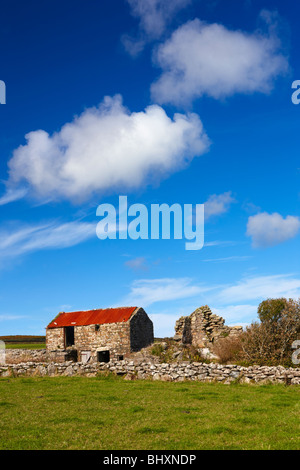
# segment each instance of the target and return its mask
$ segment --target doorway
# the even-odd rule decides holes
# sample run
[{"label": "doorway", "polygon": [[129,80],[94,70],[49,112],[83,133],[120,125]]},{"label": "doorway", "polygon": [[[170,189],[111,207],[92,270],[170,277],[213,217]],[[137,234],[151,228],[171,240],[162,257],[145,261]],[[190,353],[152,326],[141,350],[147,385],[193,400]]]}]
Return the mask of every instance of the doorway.
[{"label": "doorway", "polygon": [[67,326],[69,327],[65,327],[65,347],[73,346],[75,344],[74,337],[74,326]]},{"label": "doorway", "polygon": [[110,354],[109,350],[105,350],[107,351],[98,351],[97,354],[97,361],[100,362],[104,362],[106,363],[110,361]]}]

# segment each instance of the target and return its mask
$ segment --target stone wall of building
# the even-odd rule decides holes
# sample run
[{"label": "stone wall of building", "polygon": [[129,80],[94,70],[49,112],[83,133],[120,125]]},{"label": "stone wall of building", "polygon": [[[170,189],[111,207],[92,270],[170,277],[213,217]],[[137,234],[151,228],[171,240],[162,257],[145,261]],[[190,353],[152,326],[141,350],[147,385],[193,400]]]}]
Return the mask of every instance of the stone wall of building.
[{"label": "stone wall of building", "polygon": [[78,360],[80,360],[82,350],[83,351],[91,351],[91,360],[96,361],[97,359],[97,352],[101,351],[108,350],[112,359],[116,359],[120,356],[124,356],[130,352],[130,328],[128,322],[124,323],[111,323],[96,325],[79,326],[75,327],[75,346],[79,353]]},{"label": "stone wall of building", "polygon": [[195,310],[190,316],[184,317],[180,317],[175,326],[175,334],[174,338],[181,341],[184,344],[191,344],[198,348],[210,348],[214,342],[219,338],[238,334],[242,331],[242,327],[230,327],[225,325],[225,321],[223,318],[213,314],[209,307],[206,305]]},{"label": "stone wall of building", "polygon": [[74,346],[65,348],[64,333],[64,328],[55,328],[47,329],[46,336],[47,351],[51,360],[63,360],[66,354],[72,354],[72,350],[77,353],[77,357],[73,356],[73,360],[81,360],[81,355],[83,351],[90,351],[91,358],[92,362],[97,360],[97,353],[105,350],[109,351],[110,358],[115,359],[119,356],[124,356],[130,352],[130,327],[128,322],[124,323],[110,323],[98,325],[94,325],[74,326]]},{"label": "stone wall of building", "polygon": [[280,383],[288,385],[300,385],[300,368],[285,368],[281,366],[267,367],[269,366],[258,366],[244,367],[236,365],[223,365],[211,363],[209,364],[192,362],[170,363],[157,363],[141,361],[124,361],[111,361],[108,363],[79,363],[70,362],[60,363],[36,363],[8,364],[0,366],[0,377],[39,376],[79,376],[94,377],[102,373],[110,372],[122,376],[127,379],[131,380],[136,379],[158,380],[176,382],[188,381],[209,382],[217,382],[227,384],[233,382],[258,384],[273,383]]},{"label": "stone wall of building", "polygon": [[148,346],[154,342],[154,338],[153,323],[148,316],[145,311],[140,307],[137,312],[133,315],[130,321],[130,347],[131,351],[138,351],[143,348]]},{"label": "stone wall of building", "polygon": [[52,329],[46,329],[46,348],[48,352],[61,349],[62,351],[65,347],[64,330],[64,328],[54,328]]}]

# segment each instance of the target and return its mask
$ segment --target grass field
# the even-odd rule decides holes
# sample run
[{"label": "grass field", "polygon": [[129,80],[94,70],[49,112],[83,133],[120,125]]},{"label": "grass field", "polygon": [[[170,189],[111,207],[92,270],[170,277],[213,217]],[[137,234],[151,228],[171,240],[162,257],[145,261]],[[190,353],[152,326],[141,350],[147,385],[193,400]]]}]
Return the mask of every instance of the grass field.
[{"label": "grass field", "polygon": [[16,335],[15,335],[11,335],[7,336],[0,336],[0,340],[5,342],[5,348],[8,349],[44,349],[46,346],[45,341],[45,337],[43,336]]},{"label": "grass field", "polygon": [[125,381],[121,378],[115,377],[85,378],[81,377],[42,378],[0,378],[0,449],[65,449],[144,450],[248,449],[300,449],[300,387],[275,385],[238,385],[210,384],[190,382],[177,383],[142,381]]},{"label": "grass field", "polygon": [[21,349],[30,350],[41,349],[45,349],[46,346],[45,343],[6,343],[6,349]]}]

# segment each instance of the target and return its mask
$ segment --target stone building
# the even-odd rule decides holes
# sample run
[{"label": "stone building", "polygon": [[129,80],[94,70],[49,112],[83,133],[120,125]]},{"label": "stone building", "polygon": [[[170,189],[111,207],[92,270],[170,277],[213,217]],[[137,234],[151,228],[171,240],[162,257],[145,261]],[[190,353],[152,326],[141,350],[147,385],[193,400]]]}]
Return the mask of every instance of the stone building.
[{"label": "stone building", "polygon": [[90,361],[107,362],[111,360],[121,360],[127,356],[130,352],[138,351],[154,342],[153,326],[152,322],[144,310],[139,307],[122,307],[120,308],[98,309],[86,311],[68,312],[60,312],[56,318],[46,327],[46,346],[48,357],[57,362],[68,360],[84,362]]},{"label": "stone building", "polygon": [[175,334],[174,339],[180,341],[184,344],[190,344],[200,349],[203,348],[210,348],[217,339],[224,337],[237,335],[242,332],[242,327],[239,326],[233,327],[226,326],[223,318],[212,313],[211,309],[206,305],[196,309],[191,315],[185,317],[181,317],[176,321],[175,328]]}]

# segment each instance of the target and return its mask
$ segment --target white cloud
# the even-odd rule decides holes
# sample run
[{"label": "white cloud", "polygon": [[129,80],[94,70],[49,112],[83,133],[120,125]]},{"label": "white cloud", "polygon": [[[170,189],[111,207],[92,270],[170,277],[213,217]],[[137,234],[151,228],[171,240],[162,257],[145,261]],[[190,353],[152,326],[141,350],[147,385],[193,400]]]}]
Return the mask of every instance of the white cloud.
[{"label": "white cloud", "polygon": [[137,280],[132,284],[130,293],[128,295],[120,304],[133,305],[137,305],[146,307],[157,302],[170,301],[197,296],[201,293],[208,291],[211,288],[193,284],[192,280],[188,278],[164,278],[160,279],[147,279]]},{"label": "white cloud", "polygon": [[[279,274],[244,278],[234,284],[221,285],[215,284],[206,284],[200,283],[190,278],[175,278],[143,279],[134,281],[131,286],[129,294],[118,304],[134,305],[138,305],[147,307],[158,302],[169,302],[185,299],[189,299],[189,311],[193,299],[195,299],[197,308],[197,303],[202,304],[215,305],[220,311],[225,308],[230,309],[235,304],[237,309],[240,305],[249,305],[249,301],[254,302],[258,305],[263,299],[281,297],[292,298],[296,298],[300,297],[300,278],[295,277],[291,274]],[[249,314],[249,308],[246,313]]]},{"label": "white cloud", "polygon": [[136,38],[125,34],[122,38],[122,41],[125,48],[132,56],[134,56],[140,53],[148,42],[159,39],[164,32],[167,26],[172,20],[178,11],[190,4],[192,0],[127,0],[130,6],[132,15],[139,19],[139,32]]},{"label": "white cloud", "polygon": [[280,51],[281,45],[276,33],[276,29],[270,13],[264,12],[264,18],[268,24],[269,30],[265,35],[259,31],[250,34],[239,30],[235,31],[228,29],[220,24],[208,24],[196,18],[180,27],[174,32],[169,40],[159,46],[154,57],[155,62],[162,70],[162,75],[152,85],[152,96],[157,103],[188,104],[194,99],[206,95],[216,99],[220,99],[237,93],[270,92],[273,86],[274,79],[288,71],[288,60]]},{"label": "white cloud", "polygon": [[260,301],[269,298],[277,298],[281,297],[290,298],[296,298],[300,297],[300,279],[294,277],[290,274],[284,275],[274,275],[253,277],[244,279],[234,285],[222,288],[216,295],[216,300],[220,303],[227,304],[231,304],[234,302],[242,302],[252,300]]},{"label": "white cloud", "polygon": [[218,240],[213,240],[215,241],[206,242],[204,243],[204,247],[221,246],[232,246],[237,244],[238,243],[234,241]]},{"label": "white cloud", "polygon": [[28,225],[21,228],[16,225],[12,227],[0,229],[0,261],[10,258],[15,258],[27,253],[47,249],[54,249],[70,247],[78,244],[96,235],[96,225],[91,223],[75,221],[76,222],[60,223],[54,221],[43,224]]},{"label": "white cloud", "polygon": [[5,314],[1,314],[0,317],[0,321],[13,321],[24,318],[28,318],[28,316],[22,315],[17,315]]},{"label": "white cloud", "polygon": [[262,247],[274,246],[275,245],[283,242],[296,236],[300,228],[300,217],[288,216],[284,219],[280,214],[276,213],[271,214],[264,212],[249,217],[247,227],[247,235],[251,237],[253,246],[257,248]]},{"label": "white cloud", "polygon": [[212,307],[212,311],[219,316],[224,317],[226,325],[237,325],[244,326],[252,322],[257,320],[257,305],[242,304],[240,305],[231,305],[219,308]]},{"label": "white cloud", "polygon": [[192,159],[208,150],[209,141],[197,114],[175,114],[173,120],[169,118],[163,109],[156,105],[147,107],[145,111],[130,113],[122,104],[120,95],[111,98],[107,96],[99,107],[88,109],[70,123],[65,124],[60,131],[51,136],[43,130],[33,131],[26,135],[27,144],[16,149],[9,163],[10,173],[9,188],[14,188],[22,182],[28,183],[34,194],[40,198],[63,198],[78,202],[87,199],[100,192],[107,191],[133,190],[141,187],[153,179],[157,181],[175,171],[186,166]]},{"label": "white cloud", "polygon": [[206,202],[204,204],[204,210],[205,218],[206,220],[213,216],[221,215],[221,214],[225,213],[229,210],[230,206],[232,203],[236,202],[234,198],[232,197],[231,192],[225,192],[225,193],[217,195],[215,194],[210,196]]},{"label": "white cloud", "polygon": [[220,262],[237,261],[243,261],[247,260],[252,257],[250,256],[240,256],[236,255],[238,256],[233,256],[218,258],[203,259],[204,262]]},{"label": "white cloud", "polygon": [[22,198],[26,195],[27,191],[26,189],[11,189],[11,188],[6,191],[6,192],[0,199],[0,206],[5,205],[11,202],[13,202]]},{"label": "white cloud", "polygon": [[295,277],[291,274],[277,275],[261,276],[245,278],[235,284],[227,285],[201,284],[190,278],[176,278],[144,279],[134,281],[124,304],[144,305],[148,306],[157,302],[174,301],[182,299],[197,297],[197,302],[212,304],[219,306],[218,308],[224,308],[224,306],[230,306],[251,301],[259,302],[267,298],[276,298],[281,297],[292,298],[296,298],[300,297],[300,279]]}]

